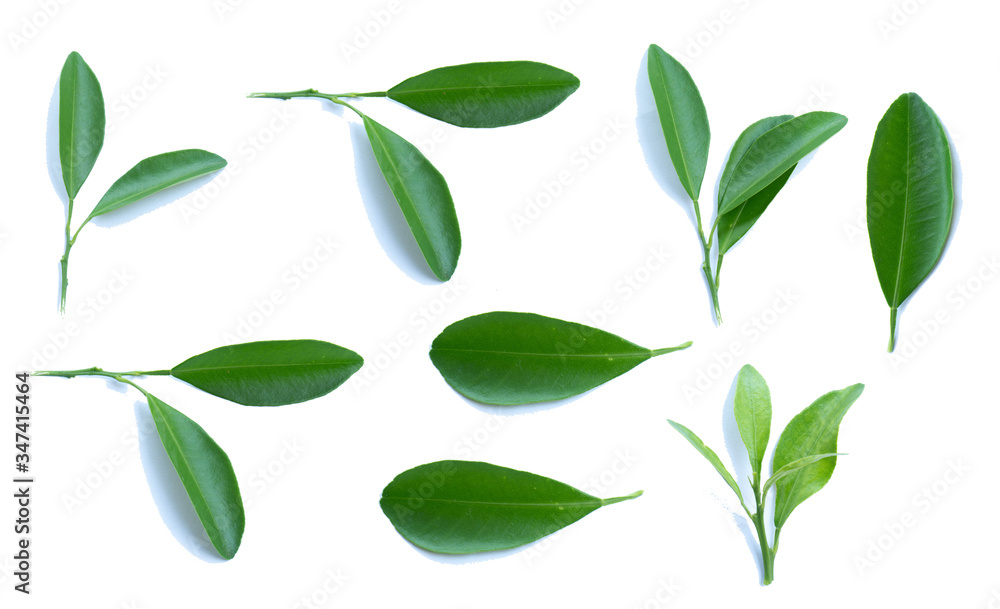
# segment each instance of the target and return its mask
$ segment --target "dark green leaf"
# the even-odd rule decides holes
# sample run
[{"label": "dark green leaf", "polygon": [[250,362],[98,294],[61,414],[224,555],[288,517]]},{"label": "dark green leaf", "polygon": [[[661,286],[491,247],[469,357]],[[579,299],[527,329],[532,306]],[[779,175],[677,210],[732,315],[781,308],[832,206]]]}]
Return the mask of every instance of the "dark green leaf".
[{"label": "dark green leaf", "polygon": [[203,150],[190,149],[159,154],[142,160],[115,182],[100,201],[90,215],[88,220],[115,210],[170,187],[207,174],[225,167],[227,163],[222,157]]},{"label": "dark green leaf", "polygon": [[213,545],[223,558],[230,559],[234,557],[240,545],[245,526],[244,510],[236,476],[229,458],[213,439],[198,424],[154,396],[146,394],[154,423],[164,447]]},{"label": "dark green leaf", "polygon": [[363,358],[353,351],[330,343],[314,340],[280,340],[254,342],[220,347],[193,357],[176,366],[170,371],[171,375],[209,393],[240,404],[254,406],[276,406],[302,402],[328,394],[343,383],[363,365]]},{"label": "dark green leaf", "polygon": [[457,391],[468,398],[488,404],[511,405],[561,399],[587,391],[626,372],[651,357],[688,347],[691,343],[653,351],[596,328],[529,313],[491,312],[470,317],[450,325],[433,341],[430,353],[432,361],[447,382]]},{"label": "dark green leaf", "polygon": [[812,455],[796,460],[783,466],[770,477],[767,480],[762,488],[761,493],[762,497],[766,496],[770,488],[783,478],[809,465],[821,460],[838,456],[842,456],[846,453],[823,453],[825,454]]},{"label": "dark green leaf", "polygon": [[433,273],[444,282],[455,272],[461,248],[461,235],[453,201],[447,184],[443,176],[416,147],[392,131],[366,116],[362,116],[365,128],[378,164],[409,226],[424,257]]},{"label": "dark green leaf", "polygon": [[868,164],[867,183],[867,221],[872,253],[880,284],[891,311],[891,327],[890,352],[894,345],[896,310],[931,272],[943,253],[952,220],[954,195],[950,149],[942,124],[931,108],[916,93],[906,93],[895,100],[878,124]]},{"label": "dark green leaf", "polygon": [[105,110],[103,96],[98,80],[91,69],[77,52],[71,52],[67,58],[62,69],[59,82],[59,151],[62,176],[69,199],[74,199],[91,171],[102,148],[105,134]]},{"label": "dark green leaf", "polygon": [[528,61],[506,61],[474,63],[438,68],[405,80],[387,91],[388,97],[428,116],[462,127],[492,128],[522,123],[546,115],[579,88],[580,81],[568,72],[545,64]]},{"label": "dark green leaf", "polygon": [[[858,384],[825,394],[793,418],[782,433],[775,450],[772,467],[775,472],[796,461],[811,456],[836,453],[840,422],[850,407],[861,395],[865,385]],[[774,520],[776,529],[780,529],[794,509],[805,500],[818,491],[830,480],[836,464],[836,457],[830,457],[806,466],[780,479],[777,484]]]},{"label": "dark green leaf", "polygon": [[577,521],[600,507],[638,497],[642,491],[623,497],[600,499],[563,483],[538,475],[481,462],[457,461],[441,461],[416,467],[400,474],[383,489],[380,506],[397,531],[410,542],[426,550],[450,554],[461,554],[514,548],[537,540]]},{"label": "dark green leaf", "polygon": [[737,496],[742,504],[744,503],[743,497],[739,487],[734,478],[728,471],[716,453],[706,445],[702,441],[696,434],[686,427],[669,419],[669,424],[690,442],[713,466]]},{"label": "dark green leaf", "polygon": [[747,449],[754,474],[759,480],[762,464],[769,440],[772,410],[769,389],[764,379],[755,368],[748,364],[743,366],[738,375],[734,401],[734,414],[742,440]]},{"label": "dark green leaf", "polygon": [[755,140],[733,169],[729,180],[720,184],[719,215],[726,214],[779,178],[807,155],[839,131],[848,122],[845,116],[831,112],[809,112],[781,123],[762,134]]},{"label": "dark green leaf", "polygon": [[648,50],[647,71],[660,122],[671,160],[681,183],[693,201],[697,202],[707,165],[710,135],[707,113],[698,89],[687,70],[675,59],[653,43]]}]

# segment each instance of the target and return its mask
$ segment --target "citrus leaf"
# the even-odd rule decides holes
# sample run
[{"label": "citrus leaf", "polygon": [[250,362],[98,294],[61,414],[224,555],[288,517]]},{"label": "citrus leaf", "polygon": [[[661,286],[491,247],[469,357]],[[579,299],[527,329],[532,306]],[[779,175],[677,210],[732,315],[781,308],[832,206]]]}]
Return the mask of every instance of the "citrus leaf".
[{"label": "citrus leaf", "polygon": [[734,414],[741,437],[746,448],[756,479],[760,478],[762,464],[769,440],[772,408],[769,389],[764,379],[755,368],[748,364],[742,367],[738,375],[734,401]]},{"label": "citrus leaf", "polygon": [[59,150],[61,171],[68,198],[75,199],[78,192],[89,175],[103,146],[106,122],[104,100],[100,85],[94,73],[78,52],[69,53],[62,69],[59,81]]},{"label": "citrus leaf", "polygon": [[734,478],[728,471],[717,454],[702,441],[696,434],[686,427],[669,419],[668,423],[684,437],[688,440],[691,445],[708,460],[724,480],[737,496],[743,505],[744,500],[739,487]]}]

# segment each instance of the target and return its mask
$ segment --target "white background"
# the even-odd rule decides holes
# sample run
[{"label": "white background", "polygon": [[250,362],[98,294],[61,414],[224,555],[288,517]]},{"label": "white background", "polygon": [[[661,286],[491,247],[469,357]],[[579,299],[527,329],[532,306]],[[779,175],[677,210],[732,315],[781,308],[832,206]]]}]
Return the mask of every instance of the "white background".
[{"label": "white background", "polygon": [[[317,338],[353,348],[369,362],[355,378],[325,398],[285,408],[255,409],[227,403],[170,378],[149,378],[142,385],[199,422],[231,455],[247,505],[247,531],[236,559],[222,564],[197,541],[203,534],[151,429],[139,392],[97,379],[33,379],[33,596],[12,592],[13,488],[0,492],[0,603],[54,607],[297,607],[306,598],[315,606],[566,607],[846,606],[997,607],[1000,587],[996,365],[998,284],[987,261],[997,261],[996,133],[997,6],[986,2],[719,0],[711,2],[562,2],[534,2],[290,2],[185,0],[163,3],[10,0],[3,7],[3,213],[0,218],[4,400],[13,402],[13,371],[30,368],[162,369],[234,339]],[[329,92],[380,90],[428,69],[467,61],[533,59],[568,69],[582,79],[579,91],[542,120],[496,130],[462,130],[419,115],[384,99],[359,102],[375,119],[420,145],[450,183],[465,245],[454,279],[442,286],[428,272],[376,167],[357,118],[317,100],[249,100],[249,91],[315,88]],[[667,157],[645,75],[645,49],[655,41],[690,69],[706,103],[713,137],[702,199],[709,210],[729,147],[744,126],[764,116],[821,109],[845,113],[850,123],[801,166],[756,227],[726,259],[720,288],[725,325],[714,327],[690,208]],[[381,489],[397,472],[445,457],[476,459],[543,474],[606,497],[644,489],[641,499],[604,508],[547,540],[516,551],[453,560],[419,551],[398,536],[377,506]],[[592,324],[654,349],[693,339],[694,348],[656,359],[575,400],[541,407],[489,408],[467,402],[445,385],[425,354],[434,336],[452,321],[490,310],[530,311]],[[898,357],[886,355],[888,311],[874,273],[863,217],[866,163],[876,123],[896,96],[917,91],[938,112],[954,143],[957,205],[953,238],[940,265],[901,314]],[[746,479],[745,457],[726,405],[736,371],[752,362],[770,383],[774,406],[773,443],[788,420],[824,392],[862,381],[868,386],[841,426],[839,465],[829,485],[797,510],[783,533],[774,586],[761,588],[757,545],[719,476],[665,421],[669,416],[691,427]],[[70,262],[69,313],[56,312],[66,195],[58,171],[55,93],[61,64],[70,51],[80,51],[102,83],[111,133],[76,203],[79,223],[113,181],[142,157],[195,146],[226,156],[230,170],[106,217],[83,230]],[[12,408],[7,410],[4,454],[13,457]],[[572,179],[554,198],[545,194],[563,171]],[[337,243],[334,255],[313,258],[323,239]],[[897,541],[884,535],[912,514]],[[607,300],[615,311],[604,318],[593,314]],[[297,267],[311,271],[298,284],[289,279]]]}]

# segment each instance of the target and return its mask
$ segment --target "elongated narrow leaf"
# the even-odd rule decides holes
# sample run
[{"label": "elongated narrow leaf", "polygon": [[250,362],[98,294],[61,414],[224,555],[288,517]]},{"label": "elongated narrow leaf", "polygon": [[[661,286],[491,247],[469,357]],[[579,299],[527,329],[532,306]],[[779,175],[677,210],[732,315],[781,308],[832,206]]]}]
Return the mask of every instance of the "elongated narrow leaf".
[{"label": "elongated narrow leaf", "polygon": [[529,61],[502,61],[474,63],[438,68],[407,79],[387,91],[388,97],[426,115],[448,123],[462,127],[491,128],[523,123],[545,115],[560,104],[580,86],[580,80],[570,73],[546,64]]},{"label": "elongated narrow leaf", "polygon": [[104,99],[98,80],[80,54],[74,51],[67,58],[62,69],[59,82],[59,151],[62,176],[69,199],[74,199],[91,171],[103,146],[106,122]]},{"label": "elongated narrow leaf", "polygon": [[931,108],[916,93],[906,93],[893,102],[878,125],[868,163],[867,184],[867,223],[873,257],[879,281],[890,310],[891,327],[890,352],[894,346],[896,310],[929,275],[943,253],[952,220],[954,195],[950,149],[942,124]]},{"label": "elongated narrow leaf", "polygon": [[719,215],[727,213],[773,182],[811,152],[839,131],[848,122],[845,116],[831,112],[809,112],[781,123],[762,134],[756,139],[734,168],[729,181],[720,185],[722,192],[719,205]]},{"label": "elongated narrow leaf", "polygon": [[[759,218],[787,181],[794,169],[795,165],[757,193],[727,213],[718,216],[719,253],[724,254],[741,239]],[[778,125],[793,118],[792,115],[780,115],[759,120],[745,129],[737,139],[731,150],[720,181],[720,185],[727,185],[731,180],[733,172],[752,144],[763,134]],[[717,203],[721,204],[723,191],[720,187]]]},{"label": "elongated narrow leaf", "polygon": [[677,347],[653,351],[596,328],[530,313],[492,312],[470,317],[450,325],[433,341],[430,353],[431,360],[448,383],[457,391],[468,398],[488,404],[511,405],[561,399],[587,391],[626,372],[651,357],[690,346],[688,342]]},{"label": "elongated narrow leaf", "polygon": [[742,505],[744,500],[739,487],[734,478],[729,472],[716,453],[704,443],[696,434],[686,427],[669,419],[669,424],[691,443],[712,465],[738,497]]},{"label": "elongated narrow leaf", "polygon": [[425,259],[433,273],[444,282],[455,272],[461,248],[461,235],[453,201],[446,180],[417,147],[365,115],[363,120],[376,160],[394,196]]},{"label": "elongated narrow leaf", "polygon": [[605,499],[595,497],[563,483],[538,475],[481,462],[448,460],[422,465],[399,474],[383,490],[380,505],[384,513],[399,533],[410,542],[429,551],[451,554],[461,554],[514,548],[537,540],[577,521],[600,507],[638,497],[642,491],[627,496]]},{"label": "elongated narrow leaf", "polygon": [[754,367],[744,364],[738,375],[734,401],[734,414],[742,440],[747,449],[754,474],[759,480],[763,460],[769,440],[772,410],[769,389],[764,379]]},{"label": "elongated narrow leaf", "polygon": [[220,347],[193,357],[176,366],[170,371],[171,375],[209,393],[240,404],[254,406],[277,406],[302,402],[328,394],[342,384],[363,365],[363,358],[351,350],[326,342],[314,340],[279,340],[246,343]]},{"label": "elongated narrow leaf", "polygon": [[801,469],[818,461],[825,459],[844,455],[846,453],[825,453],[823,454],[807,456],[787,464],[782,467],[769,478],[767,480],[762,488],[761,493],[762,497],[767,495],[770,488],[783,478]]},{"label": "elongated narrow leaf", "polygon": [[675,59],[654,43],[648,48],[647,71],[660,123],[666,142],[670,157],[682,186],[693,200],[697,202],[707,165],[710,136],[709,124],[706,110],[698,89],[687,70]]},{"label": "elongated narrow leaf", "polygon": [[204,150],[188,149],[159,154],[142,160],[115,182],[90,214],[90,219],[105,214],[173,186],[221,169],[227,165],[226,159]]},{"label": "elongated narrow leaf", "polygon": [[196,423],[183,414],[151,395],[147,394],[150,409],[157,431],[165,449],[213,545],[223,558],[230,559],[234,557],[240,545],[245,526],[245,514],[236,476],[229,458],[213,439]]},{"label": "elongated narrow leaf", "polygon": [[[844,389],[830,392],[822,396],[793,418],[783,431],[776,447],[772,467],[775,472],[779,472],[787,465],[806,457],[837,452],[837,442],[840,422],[850,407],[861,395],[865,385],[857,384]],[[806,466],[780,479],[776,485],[776,498],[774,520],[775,527],[780,529],[796,507],[823,487],[830,480],[836,464],[836,457],[831,457]]]}]

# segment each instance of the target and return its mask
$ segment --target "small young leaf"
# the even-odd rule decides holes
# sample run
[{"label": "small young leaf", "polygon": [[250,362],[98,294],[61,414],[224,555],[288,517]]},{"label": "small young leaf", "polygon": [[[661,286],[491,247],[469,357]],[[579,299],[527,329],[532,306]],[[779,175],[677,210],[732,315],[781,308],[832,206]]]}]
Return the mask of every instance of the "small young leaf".
[{"label": "small young leaf", "polygon": [[761,492],[761,496],[766,496],[770,488],[783,478],[809,465],[821,460],[838,456],[842,456],[846,453],[823,453],[825,454],[812,455],[796,460],[783,466],[770,477],[763,486]]},{"label": "small young leaf", "polygon": [[389,89],[386,96],[428,116],[460,127],[493,128],[526,122],[543,116],[559,105],[579,87],[580,80],[568,72],[542,63],[527,61],[503,61],[474,63],[438,68],[410,78]]},{"label": "small young leaf", "polygon": [[245,514],[236,476],[229,458],[213,439],[198,424],[154,396],[146,394],[153,420],[162,443],[213,545],[223,558],[232,559],[239,548],[245,527]]},{"label": "small young leaf", "polygon": [[463,554],[514,548],[537,540],[577,521],[600,507],[638,497],[642,491],[623,497],[600,499],[563,483],[538,475],[481,462],[448,460],[422,465],[401,473],[384,488],[380,502],[381,509],[401,536],[422,549],[447,554]]},{"label": "small young leaf", "polygon": [[769,389],[764,379],[755,368],[748,364],[742,367],[738,375],[734,401],[734,413],[740,434],[747,451],[756,479],[760,479],[761,467],[769,439],[772,409]]},{"label": "small young leaf", "polygon": [[377,162],[409,226],[425,259],[433,273],[443,281],[449,280],[456,268],[461,248],[461,235],[453,201],[447,184],[443,176],[416,147],[395,133],[365,115],[363,121]]},{"label": "small young leaf", "polygon": [[142,160],[115,182],[90,214],[88,220],[115,210],[170,187],[221,169],[227,165],[226,159],[204,150],[188,149],[159,154]]},{"label": "small young leaf", "polygon": [[279,340],[246,343],[220,347],[193,357],[176,366],[170,371],[171,375],[213,395],[244,405],[257,406],[277,406],[302,402],[328,394],[342,384],[363,365],[363,358],[351,350],[330,343],[316,340]]},{"label": "small young leaf", "polygon": [[89,175],[103,146],[106,119],[103,95],[97,78],[78,52],[73,51],[67,58],[62,69],[59,81],[59,149],[61,170],[68,198],[75,199],[79,190]]},{"label": "small young leaf", "polygon": [[594,388],[624,373],[651,357],[688,347],[691,343],[653,351],[596,328],[530,313],[492,312],[470,317],[451,324],[433,341],[430,353],[431,360],[448,383],[457,391],[468,398],[488,404],[511,405],[562,399]]},{"label": "small young leaf", "polygon": [[697,87],[687,70],[675,59],[654,43],[648,48],[647,71],[660,123],[671,160],[681,183],[692,200],[697,202],[707,165],[710,134],[707,112]]},{"label": "small young leaf", "polygon": [[706,445],[702,441],[696,434],[686,427],[669,419],[669,424],[690,442],[713,466],[722,477],[730,488],[734,491],[742,505],[744,501],[743,497],[739,487],[734,478],[728,471],[716,453]]},{"label": "small young leaf", "polygon": [[[851,406],[861,395],[865,385],[858,384],[825,394],[793,418],[783,431],[776,447],[772,467],[774,472],[780,472],[785,466],[806,457],[831,453],[836,453],[840,422]],[[776,529],[780,529],[796,507],[823,487],[830,480],[836,464],[836,457],[831,457],[803,467],[779,480],[776,485],[774,522]]]},{"label": "small young leaf", "polygon": [[773,182],[811,152],[839,131],[847,122],[847,118],[834,112],[809,112],[781,123],[759,136],[739,160],[733,170],[729,181],[720,186],[723,192],[719,202],[719,215],[726,214]]},{"label": "small young leaf", "polygon": [[896,310],[929,275],[942,255],[952,221],[954,197],[950,149],[942,124],[931,108],[916,93],[906,93],[894,101],[878,124],[869,158],[867,174],[867,223],[873,257],[879,281],[890,310],[891,333],[889,351],[894,349]]}]

